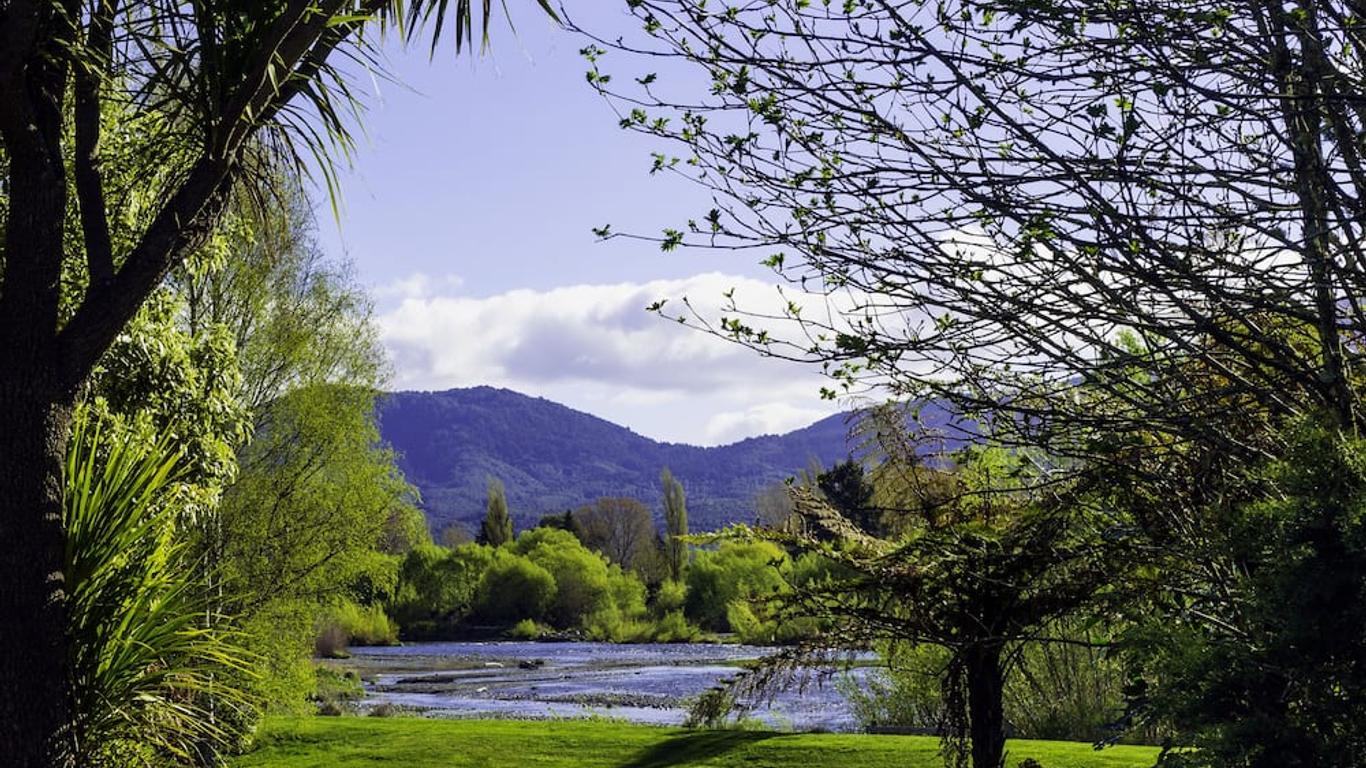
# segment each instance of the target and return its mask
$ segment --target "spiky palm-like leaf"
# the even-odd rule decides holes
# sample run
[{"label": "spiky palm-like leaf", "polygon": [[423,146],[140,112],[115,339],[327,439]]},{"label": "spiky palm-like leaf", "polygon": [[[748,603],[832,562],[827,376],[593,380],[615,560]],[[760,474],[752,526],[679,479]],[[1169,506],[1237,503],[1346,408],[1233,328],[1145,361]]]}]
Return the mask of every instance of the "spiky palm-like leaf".
[{"label": "spiky palm-like leaf", "polygon": [[245,696],[226,682],[250,674],[247,656],[215,622],[177,535],[178,457],[165,441],[148,445],[81,416],[76,421],[65,470],[66,573],[70,591],[71,689],[77,765],[128,764],[149,760],[185,762],[231,737],[218,725],[217,708],[246,705]]}]

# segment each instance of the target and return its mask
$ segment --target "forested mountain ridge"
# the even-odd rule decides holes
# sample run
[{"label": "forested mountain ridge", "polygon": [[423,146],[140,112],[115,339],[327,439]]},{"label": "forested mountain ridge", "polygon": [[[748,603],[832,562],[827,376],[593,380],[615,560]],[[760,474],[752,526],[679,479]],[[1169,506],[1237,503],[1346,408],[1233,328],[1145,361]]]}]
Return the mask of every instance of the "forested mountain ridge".
[{"label": "forested mountain ridge", "polygon": [[422,494],[421,505],[434,531],[458,521],[475,530],[483,514],[487,476],[499,477],[506,485],[509,504],[517,527],[529,525],[545,513],[565,511],[604,496],[631,496],[658,510],[660,503],[660,470],[667,466],[684,482],[693,530],[710,530],[735,522],[753,522],[756,496],[763,488],[793,476],[816,460],[826,467],[849,456],[852,450],[847,417],[838,413],[792,433],[754,437],[726,446],[706,447],[658,442],[616,424],[544,399],[489,386],[436,392],[399,392],[384,396],[378,409],[382,436],[400,454],[399,465]]}]

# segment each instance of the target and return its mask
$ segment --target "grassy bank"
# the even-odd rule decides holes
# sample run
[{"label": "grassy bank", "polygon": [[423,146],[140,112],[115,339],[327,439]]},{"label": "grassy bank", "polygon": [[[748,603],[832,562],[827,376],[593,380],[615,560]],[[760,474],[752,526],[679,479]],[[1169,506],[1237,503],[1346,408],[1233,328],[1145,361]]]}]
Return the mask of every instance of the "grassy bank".
[{"label": "grassy bank", "polygon": [[[388,764],[405,768],[659,768],[671,766],[708,766],[719,768],[942,768],[937,739],[929,737],[804,734],[733,731],[690,731],[595,721],[446,721],[415,718],[302,718],[268,720],[256,751],[236,761],[232,768],[347,768]],[[1047,768],[1143,768],[1152,764],[1157,750],[1143,747],[1117,747],[1098,752],[1085,743],[1018,741],[1009,743],[1009,767],[1029,757]]]}]

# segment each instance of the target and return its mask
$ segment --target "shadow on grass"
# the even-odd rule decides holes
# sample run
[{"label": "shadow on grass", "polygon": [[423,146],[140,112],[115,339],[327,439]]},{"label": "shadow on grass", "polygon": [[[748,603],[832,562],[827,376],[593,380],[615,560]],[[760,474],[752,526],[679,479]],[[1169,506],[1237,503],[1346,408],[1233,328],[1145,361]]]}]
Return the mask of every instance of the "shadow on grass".
[{"label": "shadow on grass", "polygon": [[670,738],[647,749],[624,764],[619,768],[667,768],[696,765],[708,759],[723,755],[733,750],[781,735],[780,733],[757,731],[703,731]]}]

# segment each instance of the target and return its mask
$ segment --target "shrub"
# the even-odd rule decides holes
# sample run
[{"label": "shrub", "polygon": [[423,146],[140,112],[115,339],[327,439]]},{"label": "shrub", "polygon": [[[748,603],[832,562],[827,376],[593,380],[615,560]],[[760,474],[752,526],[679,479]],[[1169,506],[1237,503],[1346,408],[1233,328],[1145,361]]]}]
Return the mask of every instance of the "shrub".
[{"label": "shrub", "polygon": [[64,470],[65,575],[68,592],[68,630],[73,654],[69,661],[73,739],[65,740],[78,750],[62,761],[85,766],[136,764],[153,755],[212,762],[239,740],[234,726],[252,721],[250,657],[211,609],[180,537],[182,475],[176,452],[164,441],[148,442],[112,423],[108,432],[84,411],[77,414]]},{"label": "shrub", "polygon": [[329,659],[340,659],[349,657],[347,635],[342,627],[334,623],[323,623],[315,633],[314,650],[315,657]]},{"label": "shrub", "polygon": [[[360,606],[350,601],[344,601],[326,609],[319,618],[317,625],[318,640],[314,646],[319,650],[336,650],[336,639],[339,634],[343,637],[343,648],[348,645],[393,645],[398,643],[398,627],[384,612],[379,605]],[[330,657],[325,654],[319,653],[322,657]]]},{"label": "shrub", "polygon": [[642,619],[647,616],[646,595],[646,586],[634,572],[625,570],[613,564],[608,570],[608,582],[611,601],[623,619],[634,620]]},{"label": "shrub", "polygon": [[653,641],[655,637],[655,629],[653,624],[647,621],[624,619],[614,609],[591,616],[586,624],[588,634],[591,639],[607,642],[622,643],[640,643]]},{"label": "shrub", "polygon": [[1034,644],[1021,650],[1018,663],[1005,685],[1004,703],[1007,720],[1019,736],[1029,738],[1098,741],[1114,735],[1115,723],[1120,720],[1123,712],[1124,675],[1120,663],[1101,650],[1078,645]]},{"label": "shrub", "polygon": [[[299,600],[274,600],[263,605],[243,623],[242,632],[244,643],[257,660],[256,664],[259,674],[253,682],[255,694],[265,703],[268,710],[276,713],[299,715],[313,711],[307,702],[317,683],[315,667],[310,658],[317,655],[316,641],[317,606]],[[344,637],[337,647],[344,649]]]},{"label": "shrub", "polygon": [[687,587],[685,581],[667,580],[660,584],[652,606],[655,614],[662,617],[671,613],[683,610],[687,596]]},{"label": "shrub", "polygon": [[513,639],[526,640],[536,640],[545,636],[550,632],[549,628],[545,627],[530,619],[522,619],[515,624],[506,634]]},{"label": "shrub", "polygon": [[745,602],[740,600],[733,600],[726,606],[726,622],[742,643],[762,645],[773,642],[773,633],[774,625],[770,622],[765,622],[759,619]]},{"label": "shrub", "polygon": [[364,696],[364,691],[359,679],[355,672],[351,670],[340,671],[330,666],[318,664],[314,665],[315,673],[315,687],[311,697],[315,701],[353,701],[358,700]]},{"label": "shrub", "polygon": [[528,559],[548,571],[554,579],[556,592],[547,612],[547,616],[553,625],[562,628],[580,627],[587,628],[587,618],[611,607],[612,599],[607,563],[603,557],[587,549],[570,532],[549,528],[541,528],[526,532],[518,539],[516,547]]},{"label": "shrub", "polygon": [[523,619],[541,620],[558,592],[556,582],[549,571],[526,558],[505,550],[497,550],[478,587],[475,610],[484,619],[492,622],[510,624]]},{"label": "shrub", "polygon": [[[1123,681],[1119,665],[1096,650],[1074,645],[1036,644],[1018,650],[1018,660],[1007,677],[1003,699],[1006,720],[1016,738],[1088,741],[1100,741],[1114,735],[1111,727],[1121,713]],[[861,687],[848,678],[838,684],[849,703],[857,720],[865,727],[896,726],[931,729],[939,724],[943,705],[939,680],[949,657],[947,650],[926,645],[916,647],[900,646],[882,649],[890,669],[870,672]]]},{"label": "shrub", "polygon": [[1366,753],[1366,663],[1366,491],[1366,445],[1356,429],[1334,422],[1306,422],[1289,429],[1281,459],[1256,469],[1251,481],[1275,490],[1258,499],[1226,506],[1223,492],[1211,494],[1210,509],[1203,510],[1212,540],[1182,554],[1185,558],[1213,553],[1218,559],[1203,568],[1221,573],[1218,590],[1198,588],[1179,614],[1139,615],[1140,625],[1126,635],[1125,644],[1133,682],[1129,687],[1134,713],[1194,748],[1180,757],[1188,765],[1358,767]]},{"label": "shrub", "polygon": [[653,639],[657,642],[695,642],[701,638],[701,630],[689,622],[681,611],[675,610],[667,613],[656,622]]},{"label": "shrub", "polygon": [[884,647],[881,654],[889,666],[886,670],[870,670],[861,686],[849,676],[836,684],[850,705],[854,717],[864,729],[885,726],[931,729],[936,728],[942,719],[943,707],[939,679],[949,656],[943,649],[931,646],[905,647]]},{"label": "shrub", "polygon": [[704,628],[720,631],[731,631],[728,614],[731,604],[737,600],[750,600],[767,597],[784,592],[788,588],[782,573],[790,564],[785,552],[772,543],[726,541],[715,551],[699,552],[687,575],[686,613]]}]

